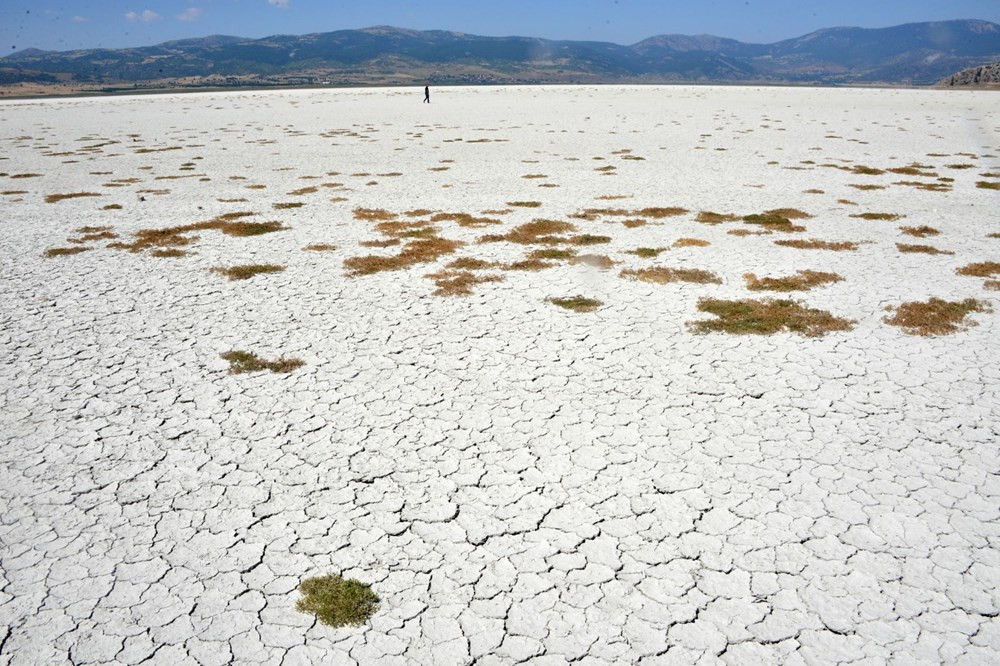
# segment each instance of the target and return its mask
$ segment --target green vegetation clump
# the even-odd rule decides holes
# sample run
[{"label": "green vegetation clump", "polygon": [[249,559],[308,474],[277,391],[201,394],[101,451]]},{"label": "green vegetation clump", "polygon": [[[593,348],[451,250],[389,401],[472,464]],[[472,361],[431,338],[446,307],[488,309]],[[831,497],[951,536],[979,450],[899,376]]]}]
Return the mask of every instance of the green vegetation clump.
[{"label": "green vegetation clump", "polygon": [[302,596],[296,603],[296,611],[315,615],[320,622],[330,627],[361,626],[378,610],[380,599],[372,590],[370,586],[355,579],[345,579],[340,576],[330,574],[306,579],[301,582],[298,589]]}]

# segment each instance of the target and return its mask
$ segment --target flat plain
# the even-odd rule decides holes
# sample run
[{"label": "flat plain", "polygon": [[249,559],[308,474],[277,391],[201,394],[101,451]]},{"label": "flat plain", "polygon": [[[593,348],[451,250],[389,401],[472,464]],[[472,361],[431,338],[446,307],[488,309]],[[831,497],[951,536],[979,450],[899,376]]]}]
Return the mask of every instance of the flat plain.
[{"label": "flat plain", "polygon": [[[256,92],[0,102],[0,664],[640,664],[997,663],[1000,659],[1000,348],[1000,99],[994,93],[903,90],[611,86],[431,89],[432,104],[421,104],[422,90],[382,89]],[[302,580],[333,573],[371,585],[380,605],[362,626],[332,628],[295,609]]]}]

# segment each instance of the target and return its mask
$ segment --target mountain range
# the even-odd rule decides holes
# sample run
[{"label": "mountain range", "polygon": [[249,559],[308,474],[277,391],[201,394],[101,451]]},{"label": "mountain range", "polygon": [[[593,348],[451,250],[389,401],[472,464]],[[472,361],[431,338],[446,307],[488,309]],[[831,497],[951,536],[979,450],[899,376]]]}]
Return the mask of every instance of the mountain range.
[{"label": "mountain range", "polygon": [[0,83],[134,88],[171,86],[262,85],[305,83],[358,84],[453,83],[756,82],[838,85],[930,85],[960,70],[1000,59],[1000,25],[981,20],[957,20],[944,22],[915,23],[880,29],[833,27],[771,44],[753,44],[707,35],[659,35],[628,46],[605,42],[559,41],[525,37],[488,37],[445,31],[418,31],[385,26],[296,36],[282,34],[255,40],[222,35],[168,42],[148,47],[57,52],[29,49],[0,58]]}]

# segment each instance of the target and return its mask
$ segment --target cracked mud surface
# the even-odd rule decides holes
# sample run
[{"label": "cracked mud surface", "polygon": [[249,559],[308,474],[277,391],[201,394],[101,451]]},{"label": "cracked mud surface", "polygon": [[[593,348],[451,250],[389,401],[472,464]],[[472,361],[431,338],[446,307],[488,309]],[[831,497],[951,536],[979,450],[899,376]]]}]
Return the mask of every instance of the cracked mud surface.
[{"label": "cracked mud surface", "polygon": [[[604,87],[441,90],[429,109],[416,94],[395,90],[214,94],[0,103],[0,172],[41,176],[0,181],[0,206],[0,664],[497,664],[996,663],[1000,658],[1000,334],[996,314],[975,315],[976,325],[954,336],[914,337],[881,322],[885,306],[929,297],[990,299],[980,279],[955,274],[957,266],[1000,258],[1000,195],[974,186],[1000,163],[1000,120],[993,95],[921,91]],[[474,244],[482,230],[447,228],[447,236],[468,242],[458,254],[402,271],[348,278],[342,263],[376,234],[351,214],[354,207],[479,213],[514,200],[541,200],[543,207],[506,214],[498,234],[537,217],[563,219],[582,208],[670,206],[744,214],[793,205],[809,212],[807,239],[870,241],[854,252],[801,251],[772,244],[786,235],[736,237],[687,215],[637,227],[573,220],[582,230],[614,236],[604,251],[630,268],[660,265],[711,270],[723,284],[663,285],[624,281],[614,272],[569,263],[536,273],[512,273],[464,298],[436,298],[426,274],[459,255],[510,262],[525,248]],[[845,279],[800,297],[857,325],[823,337],[694,335],[698,297],[746,298],[743,274],[787,275],[801,269],[833,270]],[[83,225],[110,225],[124,240],[139,229],[189,224],[231,211],[251,211],[290,228],[253,239],[202,231],[189,257],[156,258],[103,247],[72,256],[44,258]],[[383,603],[366,627],[331,629],[294,610],[298,581],[332,571],[370,583]],[[954,181],[944,193],[891,184],[900,176],[866,176],[817,166],[833,159],[883,168],[923,161]],[[220,354],[233,348],[301,358],[307,365],[287,375],[229,375]],[[933,225],[948,256],[899,255],[899,224]],[[232,283],[208,270],[215,265],[281,263],[282,272]],[[544,299],[580,293],[604,301],[597,313],[566,313]],[[706,239],[712,246],[666,250],[653,262],[626,253],[637,247],[667,247],[681,236]],[[903,222],[854,220],[863,210],[905,214]],[[99,192],[100,196],[44,203],[48,194]],[[524,174],[542,174],[559,188],[542,189]],[[303,252],[309,243],[335,243],[332,252]],[[314,193],[288,194],[324,182],[342,182]],[[294,200],[305,206],[275,211],[272,204]]]}]

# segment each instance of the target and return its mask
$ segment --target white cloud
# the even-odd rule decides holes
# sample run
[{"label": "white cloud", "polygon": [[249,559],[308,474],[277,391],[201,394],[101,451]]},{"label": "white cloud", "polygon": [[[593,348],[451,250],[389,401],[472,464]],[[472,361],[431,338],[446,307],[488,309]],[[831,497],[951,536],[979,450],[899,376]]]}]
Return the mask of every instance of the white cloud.
[{"label": "white cloud", "polygon": [[146,9],[140,14],[133,11],[130,11],[125,14],[126,19],[131,22],[151,22],[161,19],[160,15],[153,11]]},{"label": "white cloud", "polygon": [[82,16],[77,15],[72,17],[72,21],[78,23],[83,23],[87,22],[88,19]]},{"label": "white cloud", "polygon": [[289,4],[290,0],[267,0],[268,4],[276,7],[283,8],[287,8]]},{"label": "white cloud", "polygon": [[187,9],[176,17],[178,20],[188,22],[195,21],[201,17],[203,13],[202,9],[194,7]]}]

